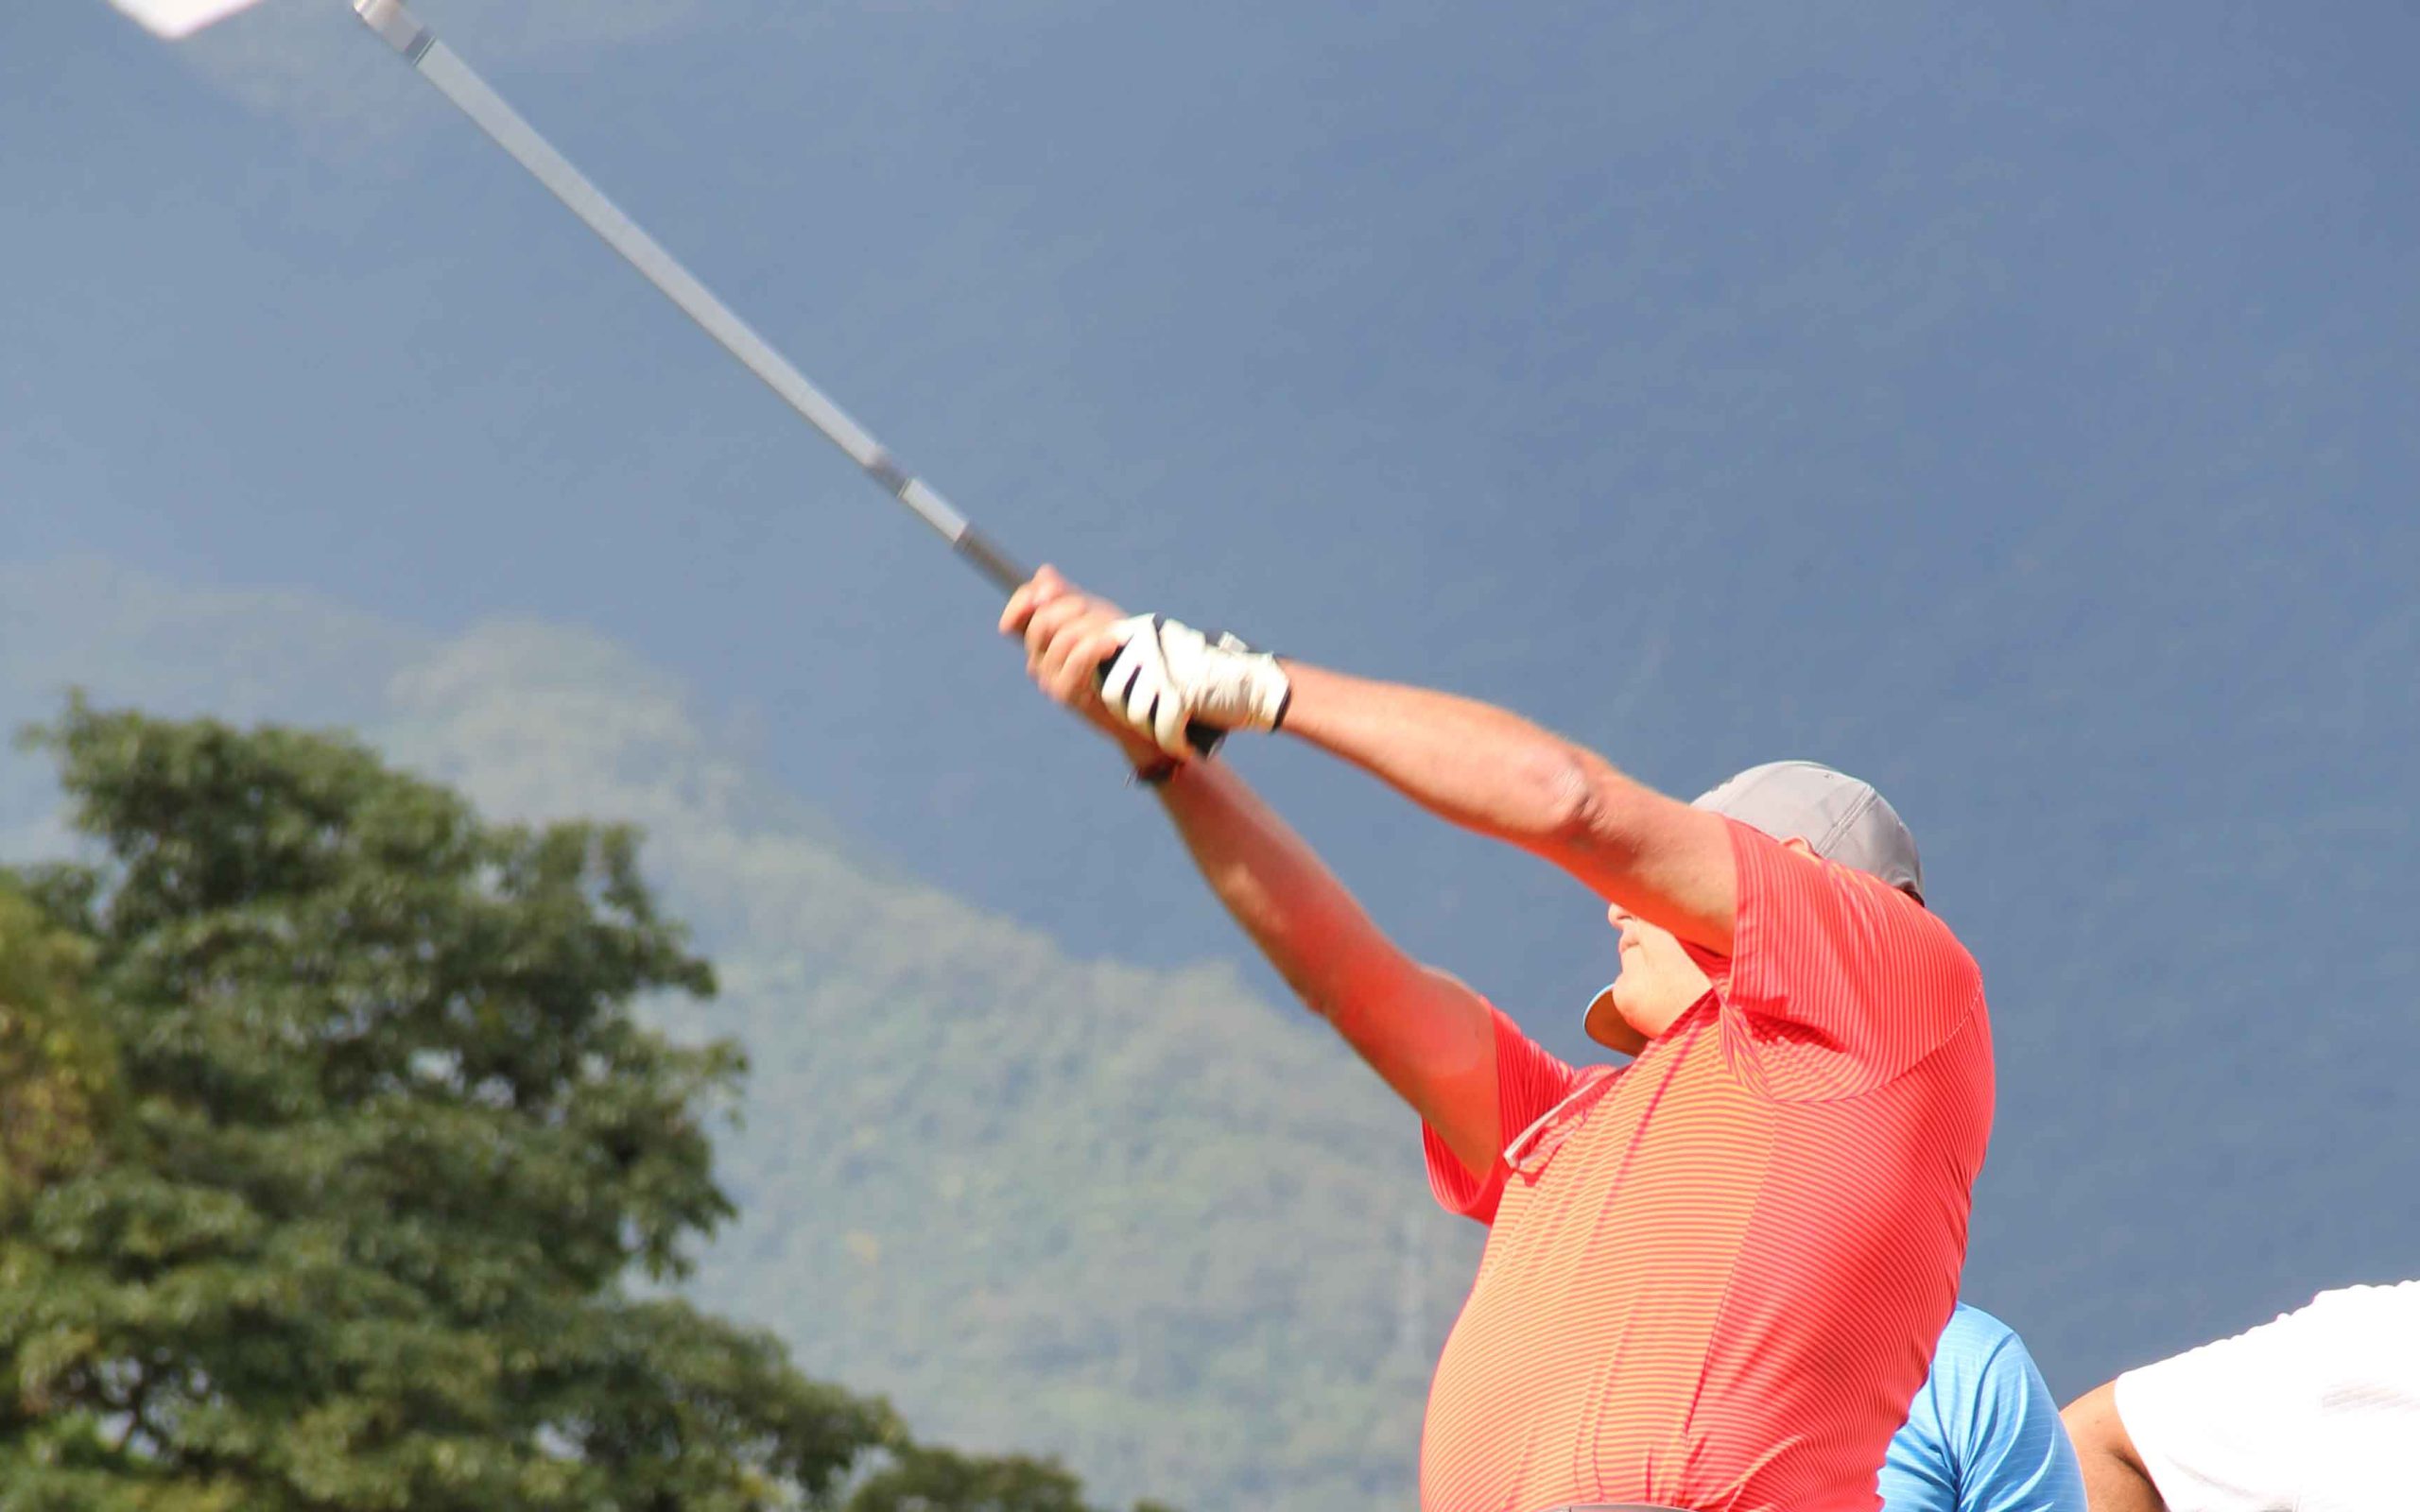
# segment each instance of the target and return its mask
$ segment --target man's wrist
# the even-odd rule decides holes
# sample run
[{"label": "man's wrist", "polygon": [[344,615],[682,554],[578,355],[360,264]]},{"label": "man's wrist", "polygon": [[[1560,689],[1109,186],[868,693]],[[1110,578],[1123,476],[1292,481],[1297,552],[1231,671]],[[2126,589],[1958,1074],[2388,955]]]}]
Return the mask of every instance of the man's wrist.
[{"label": "man's wrist", "polygon": [[1131,784],[1155,789],[1164,787],[1185,764],[1182,759],[1160,752],[1150,759],[1138,762],[1132,766],[1129,780]]}]

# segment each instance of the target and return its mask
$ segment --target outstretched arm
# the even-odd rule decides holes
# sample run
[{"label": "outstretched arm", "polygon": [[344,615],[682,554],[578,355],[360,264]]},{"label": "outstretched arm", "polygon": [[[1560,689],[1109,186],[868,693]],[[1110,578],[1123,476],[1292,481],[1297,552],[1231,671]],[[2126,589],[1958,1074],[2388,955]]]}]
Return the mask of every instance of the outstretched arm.
[{"label": "outstretched arm", "polygon": [[1449,694],[1366,679],[1290,661],[1285,664],[1292,691],[1283,730],[1370,772],[1440,817],[1531,851],[1562,868],[1608,901],[1716,954],[1730,954],[1737,885],[1726,822],[1636,782],[1595,753],[1503,709]]},{"label": "outstretched arm", "polygon": [[1199,761],[1181,767],[1158,790],[1167,814],[1215,895],[1307,1006],[1327,1020],[1365,1061],[1435,1129],[1469,1171],[1484,1176],[1501,1145],[1493,1022],[1483,1001],[1458,979],[1410,958],[1381,931],[1306,844],[1224,764]]},{"label": "outstretched arm", "polygon": [[[1174,758],[1188,754],[1181,735],[1190,718],[1223,727],[1283,730],[1365,769],[1441,817],[1547,858],[1623,909],[1717,954],[1730,954],[1738,889],[1726,822],[1640,784],[1594,753],[1503,709],[1449,694],[1363,679],[1214,643],[1172,621],[1122,622],[1113,608],[1080,593],[1046,568],[1014,596],[1003,624],[1022,628],[1036,678],[1063,701],[1080,701],[1112,726],[1155,741]],[[1105,665],[1112,708],[1101,705],[1095,684]]]},{"label": "outstretched arm", "polygon": [[[1420,1114],[1474,1174],[1485,1174],[1501,1144],[1493,1022],[1482,999],[1454,978],[1410,958],[1382,932],[1305,841],[1221,762],[1191,762],[1177,767],[1156,790],[1169,816],[1212,891],[1307,1006],[1326,1019],[1384,1080]],[[1010,602],[1001,628],[1026,638],[1030,674],[1050,693],[1112,738],[1138,769],[1159,764],[1161,750],[1102,707],[1094,668],[1118,644],[1097,633],[1121,617],[1113,604],[1082,594],[1046,568]]]}]

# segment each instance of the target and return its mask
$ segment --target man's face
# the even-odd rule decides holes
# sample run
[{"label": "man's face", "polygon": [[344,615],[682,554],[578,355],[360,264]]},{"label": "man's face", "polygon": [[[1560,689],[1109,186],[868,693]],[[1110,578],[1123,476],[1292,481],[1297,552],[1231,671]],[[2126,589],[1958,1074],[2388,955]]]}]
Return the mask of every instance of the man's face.
[{"label": "man's face", "polygon": [[1619,933],[1619,969],[1611,992],[1612,1013],[1601,1006],[1593,1007],[1584,1024],[1585,1032],[1596,1041],[1616,1051],[1636,1055],[1649,1040],[1660,1036],[1713,986],[1710,979],[1673,934],[1614,906],[1608,908],[1608,921]]},{"label": "man's face", "polygon": [[[1593,1003],[1582,1026],[1594,1041],[1618,1052],[1636,1056],[1650,1040],[1663,1034],[1712,987],[1712,980],[1674,935],[1613,904],[1608,909],[1608,921],[1619,935],[1619,969],[1610,993],[1611,1010]],[[1817,853],[1804,838],[1784,840],[1783,849],[1812,859]]]}]

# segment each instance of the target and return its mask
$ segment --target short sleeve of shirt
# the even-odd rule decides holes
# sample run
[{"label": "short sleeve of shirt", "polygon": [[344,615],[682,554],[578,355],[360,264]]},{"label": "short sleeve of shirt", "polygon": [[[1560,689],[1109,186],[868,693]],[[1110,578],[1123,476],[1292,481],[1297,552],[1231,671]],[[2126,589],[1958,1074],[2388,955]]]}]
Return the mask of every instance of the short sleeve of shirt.
[{"label": "short sleeve of shirt", "polygon": [[1812,1097],[1850,1096],[1887,1083],[1922,1060],[1963,1027],[1981,1003],[1980,970],[1945,924],[1913,899],[1863,873],[1791,850],[1736,819],[1730,824],[1738,883],[1733,948],[1721,991],[1725,1005],[1744,1021],[1746,1052],[1764,1062],[1777,1096]]},{"label": "short sleeve of shirt", "polygon": [[1912,1403],[1909,1421],[1892,1443],[1879,1484],[1885,1512],[2086,1512],[2080,1467],[2048,1389],[2017,1334],[1987,1313],[1961,1303],[1938,1343],[1929,1378]]},{"label": "short sleeve of shirt", "polygon": [[1488,1225],[1493,1222],[1509,1170],[1501,1152],[1525,1129],[1558,1105],[1580,1082],[1582,1074],[1540,1046],[1503,1013],[1491,1007],[1495,1042],[1499,1124],[1496,1159],[1487,1173],[1472,1173],[1430,1125],[1423,1124],[1423,1148],[1433,1195],[1446,1211]]},{"label": "short sleeve of shirt", "polygon": [[2170,1512],[2319,1512],[2402,1504],[2411,1492],[2411,1446],[2420,1442],[2420,1281],[2387,1287],[2359,1287],[2321,1294],[2310,1305],[2242,1333],[2119,1376],[2115,1387],[2118,1415]]}]

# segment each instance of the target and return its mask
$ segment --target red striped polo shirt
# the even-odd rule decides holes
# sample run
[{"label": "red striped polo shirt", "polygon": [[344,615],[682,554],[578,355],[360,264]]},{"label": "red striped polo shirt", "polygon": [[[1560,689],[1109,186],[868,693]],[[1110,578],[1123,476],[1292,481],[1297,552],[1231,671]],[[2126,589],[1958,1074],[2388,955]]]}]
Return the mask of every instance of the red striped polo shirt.
[{"label": "red striped polo shirt", "polygon": [[1568,1503],[1647,1502],[1713,1512],[1874,1512],[1877,1473],[1954,1304],[1965,1245],[1971,1186],[1983,1161],[1995,1095],[1988,1020],[1978,966],[1938,918],[1874,877],[1798,853],[1735,821],[1738,900],[1732,956],[1710,962],[1716,987],[1626,1068],[1574,1070],[1495,1014],[1500,1120],[1509,1155],[1478,1177],[1425,1130],[1432,1187],[1443,1205],[1491,1226],[1478,1273],[1434,1375],[1422,1451],[1425,1512],[1533,1512]]}]

